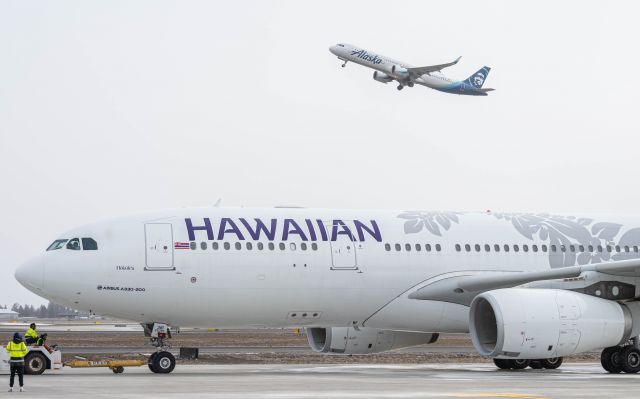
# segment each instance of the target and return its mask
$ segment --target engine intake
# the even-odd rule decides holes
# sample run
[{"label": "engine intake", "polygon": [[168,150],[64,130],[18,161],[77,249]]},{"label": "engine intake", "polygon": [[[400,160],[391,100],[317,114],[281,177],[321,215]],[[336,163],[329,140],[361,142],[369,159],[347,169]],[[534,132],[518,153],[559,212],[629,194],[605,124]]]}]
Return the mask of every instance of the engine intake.
[{"label": "engine intake", "polygon": [[362,328],[356,329],[352,327],[334,327],[330,328],[307,328],[306,330],[309,344],[312,350],[319,353],[327,353],[360,354],[377,353],[407,347],[433,343],[438,339],[439,333],[404,332],[404,331],[383,330],[371,328]]},{"label": "engine intake", "polygon": [[393,77],[390,76],[382,72],[376,71],[374,71],[373,75],[373,79],[380,82],[385,83],[385,84],[394,80]]},{"label": "engine intake", "polygon": [[570,291],[551,289],[529,289],[509,288],[490,291],[478,295],[471,304],[470,313],[470,333],[474,347],[482,355],[493,357],[529,359],[539,359],[564,356],[619,345],[640,332],[640,305],[636,302],[624,304]]}]

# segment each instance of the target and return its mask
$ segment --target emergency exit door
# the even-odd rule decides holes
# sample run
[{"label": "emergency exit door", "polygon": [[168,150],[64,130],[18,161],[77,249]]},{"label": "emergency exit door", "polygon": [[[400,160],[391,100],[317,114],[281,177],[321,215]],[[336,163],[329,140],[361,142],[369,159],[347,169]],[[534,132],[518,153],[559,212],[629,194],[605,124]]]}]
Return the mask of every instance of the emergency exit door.
[{"label": "emergency exit door", "polygon": [[[332,270],[353,270],[357,269],[357,261],[355,245],[351,238],[345,234],[337,234],[334,241],[330,241],[331,254],[332,260]],[[329,236],[332,236],[332,228],[334,227],[328,224],[327,229]]]},{"label": "emergency exit door", "polygon": [[174,265],[173,254],[173,248],[172,225],[169,223],[150,223],[145,225],[146,266],[146,270],[172,270]]}]

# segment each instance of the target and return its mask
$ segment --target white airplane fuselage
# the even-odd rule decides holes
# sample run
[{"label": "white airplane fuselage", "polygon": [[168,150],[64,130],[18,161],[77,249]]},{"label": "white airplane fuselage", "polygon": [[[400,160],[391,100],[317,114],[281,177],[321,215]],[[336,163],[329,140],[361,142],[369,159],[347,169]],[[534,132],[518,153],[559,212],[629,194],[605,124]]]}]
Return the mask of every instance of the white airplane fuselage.
[{"label": "white airplane fuselage", "polygon": [[[357,326],[410,331],[437,332],[467,332],[469,307],[457,303],[409,299],[408,294],[433,281],[458,275],[483,272],[543,270],[611,259],[640,256],[635,238],[640,219],[614,217],[594,219],[546,215],[404,211],[369,211],[287,208],[260,209],[215,207],[160,211],[83,226],[60,235],[62,247],[46,251],[19,267],[15,276],[24,286],[40,296],[74,308],[144,322],[159,322],[180,326],[250,327]],[[95,250],[83,242],[81,238],[90,238],[98,244]],[[70,240],[77,238],[84,247],[75,249]]]},{"label": "white airplane fuselage", "polygon": [[[330,47],[330,52],[335,55],[341,60],[345,61],[344,67],[348,61],[373,69],[382,75],[383,79],[381,80],[374,75],[374,79],[386,83],[392,80],[397,80],[400,84],[399,88],[405,85],[415,83],[424,86],[440,91],[454,94],[473,95],[478,95],[483,96],[487,95],[486,91],[480,90],[462,81],[452,79],[438,71],[431,72],[412,79],[410,83],[402,72],[414,67],[407,63],[382,55],[348,44],[338,44]],[[385,81],[386,76],[390,79]]]}]

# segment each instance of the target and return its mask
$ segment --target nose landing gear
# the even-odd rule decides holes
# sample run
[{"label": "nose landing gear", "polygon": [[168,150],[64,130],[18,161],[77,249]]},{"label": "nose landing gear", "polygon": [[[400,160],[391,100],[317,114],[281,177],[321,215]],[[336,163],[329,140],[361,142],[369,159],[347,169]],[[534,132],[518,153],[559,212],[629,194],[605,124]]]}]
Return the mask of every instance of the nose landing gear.
[{"label": "nose landing gear", "polygon": [[148,360],[148,366],[151,371],[155,373],[164,374],[170,373],[174,370],[176,363],[175,356],[168,351],[170,345],[164,341],[172,337],[169,327],[165,324],[159,323],[153,323],[151,324],[142,324],[146,336],[150,337],[150,344],[156,348],[156,352],[151,355]]}]

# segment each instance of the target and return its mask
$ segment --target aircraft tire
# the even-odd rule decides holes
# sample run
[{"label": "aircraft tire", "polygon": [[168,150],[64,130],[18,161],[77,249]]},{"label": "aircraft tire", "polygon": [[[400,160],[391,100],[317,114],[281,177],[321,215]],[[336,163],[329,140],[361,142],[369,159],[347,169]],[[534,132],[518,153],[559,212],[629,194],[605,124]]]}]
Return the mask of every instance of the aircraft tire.
[{"label": "aircraft tire", "polygon": [[397,87],[397,91],[398,89],[399,91],[403,89],[404,86],[402,85],[398,85]]},{"label": "aircraft tire", "polygon": [[161,351],[154,356],[152,361],[153,367],[152,371],[155,373],[166,374],[170,373],[174,370],[176,363],[175,357],[169,352],[165,351]]},{"label": "aircraft tire", "polygon": [[601,354],[601,365],[607,372],[615,374],[622,372],[622,367],[620,359],[619,352],[621,348],[617,346],[604,349]]},{"label": "aircraft tire", "polygon": [[634,346],[630,345],[622,348],[619,353],[619,357],[621,362],[622,370],[626,373],[638,373],[640,370],[640,350]]},{"label": "aircraft tire", "polygon": [[504,359],[494,358],[493,361],[496,366],[500,369],[507,370],[512,368],[513,366],[513,361],[510,359]]},{"label": "aircraft tire", "polygon": [[157,371],[155,371],[153,360],[155,357],[159,352],[155,352],[151,354],[148,360],[148,367],[152,372],[157,373]]},{"label": "aircraft tire", "polygon": [[543,367],[543,366],[540,360],[531,360],[529,366],[530,368],[535,369],[542,369]]},{"label": "aircraft tire", "polygon": [[530,364],[530,360],[526,359],[515,359],[511,360],[512,367],[511,368],[515,370],[519,370],[526,369]]},{"label": "aircraft tire", "polygon": [[557,357],[553,358],[549,358],[540,360],[540,362],[543,368],[548,369],[556,369],[560,367],[563,361],[563,357]]}]

